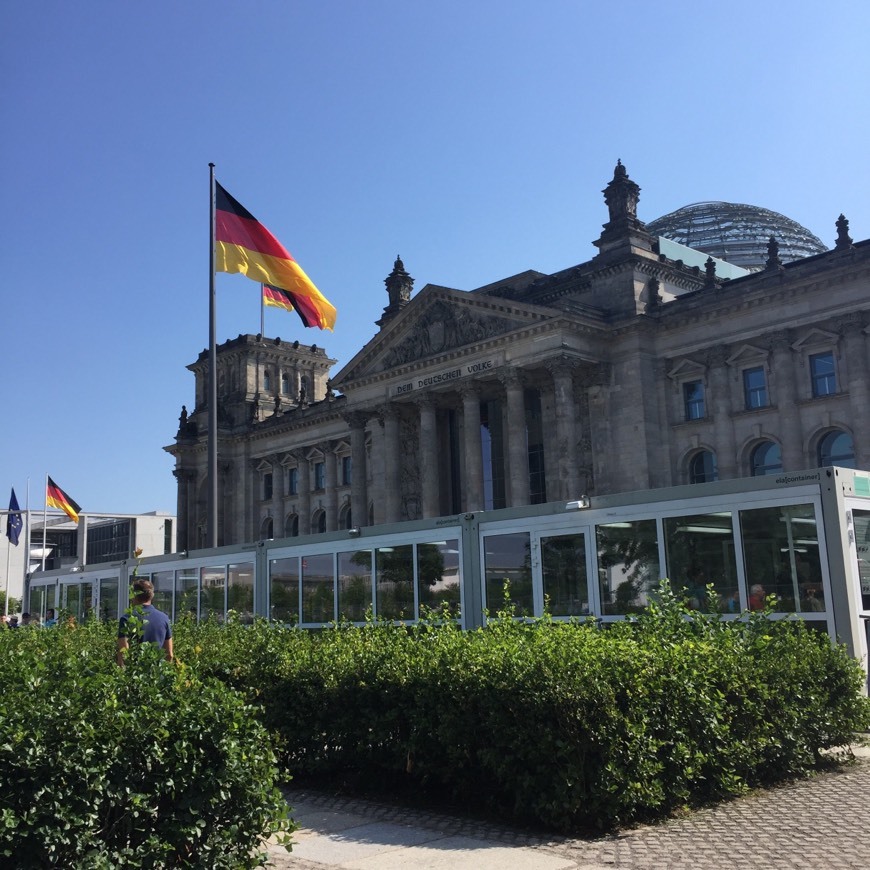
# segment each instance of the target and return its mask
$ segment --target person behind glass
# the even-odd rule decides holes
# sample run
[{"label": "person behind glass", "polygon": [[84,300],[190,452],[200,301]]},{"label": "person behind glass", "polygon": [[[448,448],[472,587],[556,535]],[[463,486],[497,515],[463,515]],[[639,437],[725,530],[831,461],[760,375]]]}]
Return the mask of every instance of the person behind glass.
[{"label": "person behind glass", "polygon": [[[132,585],[133,597],[133,606],[119,621],[116,661],[119,666],[124,667],[125,650],[129,648],[131,636],[137,640],[156,644],[163,649],[168,661],[173,661],[173,641],[169,617],[152,605],[154,591],[152,583],[146,580],[135,580]],[[141,625],[134,630],[129,624],[130,615],[141,621]]]},{"label": "person behind glass", "polygon": [[56,613],[54,608],[49,608],[46,614],[46,618],[43,624],[45,627],[49,627],[56,626],[57,622]]},{"label": "person behind glass", "polygon": [[756,584],[751,587],[748,602],[750,610],[764,610],[766,605],[766,597],[764,588],[761,584]]}]

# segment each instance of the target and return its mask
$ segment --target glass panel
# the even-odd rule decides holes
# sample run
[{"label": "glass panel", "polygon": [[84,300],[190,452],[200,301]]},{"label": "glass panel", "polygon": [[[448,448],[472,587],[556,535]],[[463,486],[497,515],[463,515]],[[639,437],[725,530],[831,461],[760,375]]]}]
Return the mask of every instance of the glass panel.
[{"label": "glass panel", "polygon": [[531,576],[530,535],[527,531],[508,534],[491,535],[484,537],[485,563],[485,590],[486,600],[484,604],[492,617],[504,607],[504,582],[509,581],[511,602],[516,605],[516,615],[533,615],[533,598]]},{"label": "glass panel", "polygon": [[449,606],[451,616],[458,617],[460,609],[460,573],[458,539],[452,539],[435,543],[417,544],[418,597],[420,609],[427,608],[440,611],[445,601]]},{"label": "glass panel", "polygon": [[235,611],[240,622],[244,624],[252,624],[254,619],[254,564],[249,562],[230,564],[227,570],[228,581],[227,588],[227,609]]},{"label": "glass panel", "polygon": [[414,580],[413,545],[403,545],[396,547],[385,547],[376,549],[376,612],[379,617],[387,619],[411,619],[415,618],[414,601]]},{"label": "glass panel", "polygon": [[303,612],[302,621],[306,623],[327,623],[335,620],[334,605],[334,579],[333,556],[327,553],[308,556],[302,559],[302,602]]},{"label": "glass panel", "polygon": [[596,526],[596,535],[600,592],[603,613],[607,615],[635,613],[649,604],[650,593],[658,587],[660,576],[656,524],[654,520],[636,520],[628,522],[615,522]]},{"label": "glass panel", "polygon": [[810,360],[813,394],[816,398],[836,393],[836,378],[833,352],[826,352],[819,354],[811,355]]},{"label": "glass panel", "polygon": [[175,620],[188,616],[194,620],[198,620],[198,591],[199,575],[195,569],[184,569],[176,573],[176,603]]},{"label": "glass panel", "polygon": [[[735,546],[730,512],[671,517],[663,519],[666,551],[667,574],[675,592],[682,592],[691,608],[709,611],[718,609],[726,613],[737,613],[742,610],[739,597]],[[716,595],[716,601],[707,601],[707,584],[713,584]]]},{"label": "glass panel", "polygon": [[81,590],[80,611],[79,618],[83,621],[94,617],[94,584],[91,582],[81,583]]},{"label": "glass panel", "polygon": [[818,450],[820,466],[836,465],[841,467],[856,468],[853,441],[848,433],[841,431],[833,431],[826,434],[820,442]]},{"label": "glass panel", "polygon": [[685,420],[698,420],[703,419],[705,415],[704,396],[704,389],[702,381],[691,381],[683,384],[683,388],[685,415]]},{"label": "glass panel", "polygon": [[339,618],[358,622],[365,620],[366,612],[372,605],[372,550],[361,550],[361,551],[338,553],[338,606]]},{"label": "glass panel", "polygon": [[587,580],[585,536],[581,534],[547,537],[541,539],[541,550],[543,585],[545,605],[553,616],[566,616],[585,615],[589,613],[588,578]]},{"label": "glass panel", "polygon": [[80,588],[78,584],[68,584],[63,587],[63,608],[72,616],[77,620],[79,619],[80,607]]},{"label": "glass panel", "polygon": [[784,612],[816,612],[825,610],[817,527],[813,506],[807,505],[783,506],[740,511],[740,519],[743,538],[745,568],[749,592],[748,600],[750,609],[763,609],[767,595],[776,595],[775,611]]},{"label": "glass panel", "polygon": [[28,607],[25,609],[30,613],[32,620],[39,618],[40,620],[45,616],[46,608],[46,595],[47,587],[43,586],[31,586]]},{"label": "glass panel", "polygon": [[782,472],[782,464],[781,451],[780,446],[772,442],[763,442],[753,450],[750,463],[752,476],[763,476],[779,474]]},{"label": "glass panel", "polygon": [[154,587],[154,596],[153,603],[155,607],[168,615],[171,619],[175,618],[173,612],[173,589],[174,571],[160,571],[154,572],[151,576],[151,581]]},{"label": "glass panel", "polygon": [[99,606],[99,616],[102,621],[107,622],[117,620],[119,616],[118,610],[119,604],[119,584],[117,579],[113,578],[99,580],[100,585]]},{"label": "glass panel", "polygon": [[223,566],[217,567],[204,567],[200,569],[201,579],[200,604],[200,616],[203,621],[214,615],[219,621],[223,621],[225,614],[224,598],[226,582],[226,572]]},{"label": "glass panel", "polygon": [[283,623],[295,623],[299,621],[299,557],[270,560],[270,620]]},{"label": "glass panel", "polygon": [[870,612],[870,511],[853,510],[853,519],[857,553],[862,609]]}]

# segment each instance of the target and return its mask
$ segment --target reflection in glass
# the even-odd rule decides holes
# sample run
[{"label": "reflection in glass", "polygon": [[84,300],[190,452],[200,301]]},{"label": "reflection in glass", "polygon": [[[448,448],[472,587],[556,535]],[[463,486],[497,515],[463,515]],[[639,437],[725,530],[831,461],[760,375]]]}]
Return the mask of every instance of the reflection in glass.
[{"label": "reflection in glass", "polygon": [[859,579],[863,611],[870,611],[870,511],[862,510],[853,510],[853,516],[855,539],[857,554]]},{"label": "reflection in glass", "polygon": [[174,573],[172,570],[155,572],[151,576],[151,581],[154,587],[154,597],[153,602],[154,606],[168,615],[171,619],[175,618],[173,612],[173,599]]},{"label": "reflection in glass", "polygon": [[[730,512],[663,518],[667,571],[673,590],[684,595],[690,608],[709,612],[738,613],[743,610],[739,597],[734,539]],[[715,590],[715,601],[708,601],[706,586],[711,583]]]},{"label": "reflection in glass", "polygon": [[303,612],[302,621],[306,623],[329,623],[335,620],[334,591],[334,579],[333,556],[329,553],[306,556],[302,558],[302,602]]},{"label": "reflection in glass", "polygon": [[587,579],[585,537],[581,534],[548,537],[541,539],[541,549],[543,584],[545,604],[553,616],[568,616],[585,615],[589,613],[588,583]]},{"label": "reflection in glass", "polygon": [[27,609],[31,616],[43,618],[47,609],[46,604],[46,587],[42,586],[31,586],[30,591],[30,595]]},{"label": "reflection in glass", "polygon": [[434,543],[417,544],[418,592],[420,609],[427,608],[440,612],[444,603],[448,604],[451,616],[458,617],[460,608],[460,577],[458,540],[453,539]]},{"label": "reflection in glass", "polygon": [[338,606],[339,618],[356,622],[364,621],[367,611],[372,605],[372,550],[361,550],[353,552],[338,553]]},{"label": "reflection in glass", "polygon": [[199,575],[196,569],[186,569],[177,571],[176,580],[176,603],[175,620],[187,616],[197,621],[199,615],[198,596]]},{"label": "reflection in glass", "polygon": [[119,616],[118,609],[119,604],[118,595],[119,584],[117,578],[107,578],[99,581],[99,617],[102,621],[107,622],[116,620]]},{"label": "reflection in glass", "polygon": [[492,618],[504,607],[504,591],[505,581],[509,582],[509,592],[511,601],[516,607],[516,616],[533,615],[533,599],[530,554],[530,535],[527,531],[507,534],[489,535],[484,538],[485,560],[485,588],[486,600],[484,604]]},{"label": "reflection in glass", "polygon": [[252,624],[254,619],[254,564],[249,562],[230,564],[227,569],[227,609],[235,611],[240,622],[244,624]]},{"label": "reflection in glass", "polygon": [[80,607],[81,597],[79,584],[68,584],[63,587],[63,607],[71,615],[77,619],[80,619]]},{"label": "reflection in glass", "polygon": [[596,529],[599,581],[602,609],[604,615],[628,614],[640,611],[649,604],[651,593],[657,588],[661,578],[658,554],[658,546],[655,520],[636,520],[598,525]]},{"label": "reflection in glass", "polygon": [[224,600],[225,596],[226,574],[224,566],[204,567],[200,569],[201,577],[200,604],[200,619],[205,620],[214,615],[219,621],[223,621],[225,610]]},{"label": "reflection in glass", "polygon": [[413,619],[415,615],[413,548],[411,544],[394,547],[382,547],[375,550],[376,568],[376,612],[379,617],[387,619]]},{"label": "reflection in glass", "polygon": [[763,609],[767,595],[776,596],[775,610],[781,612],[820,612],[825,610],[825,606],[816,518],[812,504],[782,506],[740,511],[740,518],[747,582],[749,586],[748,604],[751,610]]},{"label": "reflection in glass", "polygon": [[270,560],[270,620],[282,623],[295,623],[299,621],[299,557],[294,557]]}]

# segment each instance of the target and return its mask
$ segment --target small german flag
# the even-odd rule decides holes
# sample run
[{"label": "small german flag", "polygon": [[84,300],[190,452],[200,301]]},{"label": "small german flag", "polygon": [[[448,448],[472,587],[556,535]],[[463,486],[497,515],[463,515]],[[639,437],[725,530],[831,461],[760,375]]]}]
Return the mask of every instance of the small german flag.
[{"label": "small german flag", "polygon": [[306,315],[312,317],[315,325],[322,329],[333,329],[336,318],[336,309],[322,294],[287,250],[263,225],[219,184],[215,181],[215,267],[218,272],[240,273],[253,280],[289,291],[296,301],[304,299],[310,308]]},{"label": "small german flag", "polygon": [[268,284],[263,284],[263,299],[264,305],[277,307],[290,312],[296,312],[305,327],[314,327],[319,325],[317,311],[310,301],[291,292]]},{"label": "small german flag", "polygon": [[68,495],[48,476],[47,482],[46,497],[46,505],[59,509],[65,512],[74,522],[78,522],[81,507]]}]

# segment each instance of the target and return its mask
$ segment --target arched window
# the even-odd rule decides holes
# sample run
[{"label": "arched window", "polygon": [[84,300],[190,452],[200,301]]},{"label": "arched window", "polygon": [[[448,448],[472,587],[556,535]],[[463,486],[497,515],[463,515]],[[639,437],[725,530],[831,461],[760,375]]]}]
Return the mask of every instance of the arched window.
[{"label": "arched window", "polygon": [[718,472],[715,454],[710,451],[703,450],[697,453],[692,457],[689,463],[689,481],[691,484],[712,482],[718,480]]},{"label": "arched window", "polygon": [[350,505],[346,505],[340,510],[339,521],[339,527],[342,529],[349,529],[353,527],[352,516],[352,511]]},{"label": "arched window", "polygon": [[783,471],[781,449],[775,442],[765,441],[757,445],[753,450],[750,457],[750,470],[752,476],[763,476],[779,474]]},{"label": "arched window", "polygon": [[314,515],[312,521],[312,528],[314,533],[321,534],[326,532],[326,513],[322,510],[318,510]]},{"label": "arched window", "polygon": [[271,517],[266,517],[261,524],[260,537],[261,540],[268,540],[273,538],[273,521]]},{"label": "arched window", "polygon": [[284,533],[285,537],[295,537],[299,536],[299,516],[295,514],[293,514],[286,516]]},{"label": "arched window", "polygon": [[271,391],[271,373],[267,368],[263,374],[263,391]]},{"label": "arched window", "polygon": [[825,466],[834,465],[847,468],[855,468],[855,460],[853,439],[849,434],[841,430],[832,430],[824,435],[819,442],[817,450],[818,466]]},{"label": "arched window", "polygon": [[290,391],[290,383],[289,376],[285,371],[281,375],[281,393],[284,395],[289,395]]}]

